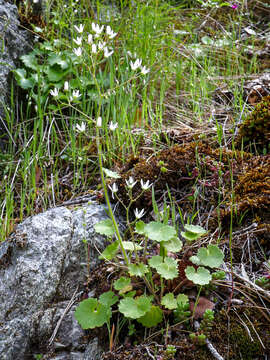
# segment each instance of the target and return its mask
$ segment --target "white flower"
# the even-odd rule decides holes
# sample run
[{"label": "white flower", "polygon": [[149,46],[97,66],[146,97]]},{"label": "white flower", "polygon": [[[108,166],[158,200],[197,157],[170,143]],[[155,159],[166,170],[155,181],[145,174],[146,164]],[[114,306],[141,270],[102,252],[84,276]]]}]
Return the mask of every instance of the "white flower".
[{"label": "white flower", "polygon": [[84,29],[84,25],[80,24],[79,27],[75,25],[74,26],[75,30],[79,33],[82,33]]},{"label": "white flower", "polygon": [[102,118],[100,117],[98,117],[96,121],[96,123],[97,127],[101,127],[102,125]]},{"label": "white flower", "polygon": [[136,218],[136,219],[140,219],[145,213],[144,209],[143,209],[139,212],[140,211],[136,208],[134,212],[134,214]]},{"label": "white flower", "polygon": [[55,97],[57,97],[59,94],[59,90],[56,88],[53,89],[55,90],[50,90],[50,94]]},{"label": "white flower", "polygon": [[88,34],[88,43],[89,45],[93,43],[93,35],[92,34]]},{"label": "white flower", "polygon": [[80,90],[73,90],[72,96],[74,97],[72,98],[77,98],[77,100],[80,96],[81,98],[81,95],[79,91]]},{"label": "white flower", "polygon": [[76,125],[76,130],[79,132],[85,132],[86,128],[86,126],[85,122],[82,122],[81,125],[77,124]]},{"label": "white flower", "polygon": [[76,37],[78,38],[72,40],[78,45],[78,46],[82,44],[82,37]]},{"label": "white flower", "polygon": [[97,53],[97,48],[96,44],[92,44],[92,53]]},{"label": "white flower", "polygon": [[142,66],[141,68],[141,72],[144,76],[145,75],[151,70],[148,69],[144,66]]},{"label": "white flower", "polygon": [[81,47],[77,48],[78,49],[74,48],[73,51],[75,54],[75,55],[80,56],[82,55],[82,51]]},{"label": "white flower", "polygon": [[65,81],[64,84],[64,91],[68,91],[69,89],[69,85],[68,81]]},{"label": "white flower", "polygon": [[143,190],[147,190],[153,185],[151,184],[153,183],[149,184],[149,180],[148,180],[144,183],[142,179],[140,180],[141,186],[141,187]]},{"label": "white flower", "polygon": [[107,26],[106,28],[106,32],[110,39],[113,39],[117,34],[118,33],[114,33],[110,26]]},{"label": "white flower", "polygon": [[110,130],[113,131],[118,127],[118,124],[117,123],[113,123],[111,120],[109,127]]},{"label": "white flower", "polygon": [[114,195],[118,190],[118,185],[117,187],[116,183],[113,183],[112,187],[109,185],[108,185],[112,193],[112,197],[114,200]]},{"label": "white flower", "polygon": [[92,30],[98,35],[100,35],[102,32],[104,28],[104,25],[103,25],[99,27],[99,25],[94,23],[92,23]]},{"label": "white flower", "polygon": [[104,49],[104,54],[105,58],[106,58],[110,57],[113,53],[114,51],[113,50],[109,52],[108,48],[106,46]]},{"label": "white flower", "polygon": [[99,40],[98,45],[99,50],[103,50],[106,45],[106,42],[102,42],[100,41]]},{"label": "white flower", "polygon": [[142,61],[141,59],[137,59],[134,63],[131,61],[130,62],[131,69],[134,71],[140,67],[142,62]]},{"label": "white flower", "polygon": [[131,189],[132,189],[137,182],[138,181],[134,181],[133,177],[131,175],[128,180],[125,180],[128,188]]}]

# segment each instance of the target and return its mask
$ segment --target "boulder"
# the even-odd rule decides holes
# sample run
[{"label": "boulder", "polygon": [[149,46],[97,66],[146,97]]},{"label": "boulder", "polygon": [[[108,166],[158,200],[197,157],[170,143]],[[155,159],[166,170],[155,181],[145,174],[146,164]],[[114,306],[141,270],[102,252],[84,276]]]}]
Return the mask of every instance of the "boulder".
[{"label": "boulder", "polygon": [[91,259],[90,266],[92,270],[98,263],[98,254],[97,250],[102,251],[106,245],[105,239],[96,233],[93,227],[95,223],[107,218],[104,206],[89,203],[78,208],[57,207],[40,214],[31,217],[19,224],[15,232],[4,242],[0,246],[0,360],[22,360],[33,359],[34,354],[45,353],[47,359],[63,359],[67,360],[78,359],[87,360],[100,358],[101,349],[95,338],[89,345],[85,339],[85,333],[80,327],[74,317],[75,306],[83,291],[83,285],[86,279],[87,269],[86,247],[89,247]]},{"label": "boulder", "polygon": [[31,37],[30,32],[23,30],[19,27],[18,10],[16,6],[4,0],[0,0],[0,28],[1,40],[0,63],[0,133],[4,131],[5,127],[5,111],[4,109],[9,107],[9,103],[8,99],[10,91],[10,87],[11,71],[18,65],[20,56],[30,51],[31,49]]}]

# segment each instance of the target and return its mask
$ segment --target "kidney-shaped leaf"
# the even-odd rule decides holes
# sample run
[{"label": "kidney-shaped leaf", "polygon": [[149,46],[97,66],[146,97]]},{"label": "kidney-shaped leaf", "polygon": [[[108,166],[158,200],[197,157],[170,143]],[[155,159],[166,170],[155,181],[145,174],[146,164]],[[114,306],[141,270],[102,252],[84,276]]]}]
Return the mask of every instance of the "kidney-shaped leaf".
[{"label": "kidney-shaped leaf", "polygon": [[176,232],[175,228],[169,225],[166,225],[160,222],[156,221],[152,221],[145,226],[144,231],[145,235],[151,239],[159,242],[164,241],[168,241],[175,236],[176,236]]},{"label": "kidney-shaped leaf", "polygon": [[142,277],[145,274],[149,272],[148,266],[143,263],[139,263],[137,264],[129,264],[128,269],[129,274],[132,276],[138,276]]},{"label": "kidney-shaped leaf", "polygon": [[208,247],[206,248],[200,248],[197,254],[197,256],[199,259],[201,264],[205,266],[208,266],[212,268],[218,267],[222,264],[224,259],[224,255],[222,251],[215,245],[208,245]]},{"label": "kidney-shaped leaf", "polygon": [[210,272],[206,269],[202,267],[199,267],[196,272],[194,267],[190,266],[188,266],[185,270],[186,277],[194,283],[194,284],[203,285],[209,284],[212,278]]},{"label": "kidney-shaped leaf", "polygon": [[113,291],[109,291],[104,293],[99,296],[99,302],[106,306],[111,306],[115,304],[118,300],[118,298],[114,293]]},{"label": "kidney-shaped leaf", "polygon": [[162,321],[163,317],[163,314],[161,309],[157,306],[152,305],[150,310],[143,316],[136,320],[144,326],[147,327],[153,327],[155,326]]},{"label": "kidney-shaped leaf", "polygon": [[129,251],[142,250],[143,248],[143,247],[131,241],[124,241],[122,242],[123,244],[124,249]]},{"label": "kidney-shaped leaf", "polygon": [[124,316],[128,318],[137,319],[143,316],[150,310],[151,306],[151,301],[148,297],[144,296],[135,299],[128,297],[120,300],[119,306],[119,310]]},{"label": "kidney-shaped leaf", "polygon": [[163,262],[163,258],[160,256],[154,256],[148,261],[150,266],[156,269],[159,274],[164,278],[168,280],[171,279],[171,280],[178,276],[178,266],[177,261],[170,257],[165,257]]},{"label": "kidney-shaped leaf", "polygon": [[162,242],[162,244],[167,251],[173,252],[177,252],[181,251],[183,244],[181,240],[177,237],[176,236],[172,238],[167,242]]},{"label": "kidney-shaped leaf", "polygon": [[112,314],[110,307],[103,304],[99,302],[94,298],[88,298],[90,299],[83,300],[78,306],[74,314],[75,318],[83,329],[90,329],[101,326],[105,323],[108,322]]},{"label": "kidney-shaped leaf", "polygon": [[167,293],[166,295],[162,297],[161,304],[166,307],[166,308],[170,310],[178,308],[177,307],[177,300],[175,298],[173,293]]},{"label": "kidney-shaped leaf", "polygon": [[113,223],[111,219],[105,219],[107,220],[103,220],[95,224],[94,227],[95,231],[99,233],[100,234],[104,235],[111,236],[115,233],[115,231]]},{"label": "kidney-shaped leaf", "polygon": [[118,241],[117,241],[108,245],[101,254],[98,258],[102,260],[104,259],[108,260],[112,260],[116,255],[118,251],[119,245]]}]

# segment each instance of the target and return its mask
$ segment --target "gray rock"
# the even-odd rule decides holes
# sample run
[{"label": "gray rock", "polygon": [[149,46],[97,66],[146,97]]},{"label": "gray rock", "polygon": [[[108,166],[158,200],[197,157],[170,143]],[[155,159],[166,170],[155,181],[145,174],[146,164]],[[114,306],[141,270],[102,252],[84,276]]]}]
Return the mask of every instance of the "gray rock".
[{"label": "gray rock", "polygon": [[11,70],[15,68],[18,65],[19,57],[31,50],[31,38],[30,33],[19,28],[18,11],[16,5],[10,4],[4,0],[0,0],[0,37],[1,41],[0,62],[0,130],[5,128],[4,117],[5,119],[5,113],[4,108],[8,106],[8,99],[10,88]]},{"label": "gray rock", "polygon": [[[93,225],[103,219],[107,218],[104,207],[94,204],[90,204],[71,210],[65,207],[55,208],[27,219],[17,227],[16,231],[7,241],[0,245],[0,360],[15,360],[32,359],[34,355],[45,349],[56,350],[58,357],[49,359],[98,359],[101,350],[95,341],[91,346],[84,339],[84,332],[80,327],[74,317],[75,305],[73,305],[79,297],[85,281],[87,271],[86,246],[91,249],[91,269],[97,265],[97,248],[102,251],[105,246],[104,238],[95,233]],[[59,326],[55,336],[51,337],[59,321]],[[69,302],[73,297],[73,302]]]}]

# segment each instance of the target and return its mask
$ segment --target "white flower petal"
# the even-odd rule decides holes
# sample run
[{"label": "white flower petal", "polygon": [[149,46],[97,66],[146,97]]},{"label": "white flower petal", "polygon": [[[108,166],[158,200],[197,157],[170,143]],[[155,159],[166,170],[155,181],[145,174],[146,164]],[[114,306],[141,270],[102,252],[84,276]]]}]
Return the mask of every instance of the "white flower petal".
[{"label": "white flower petal", "polygon": [[82,33],[84,29],[84,25],[80,24],[79,27],[75,25],[74,26],[75,30],[79,33]]}]

